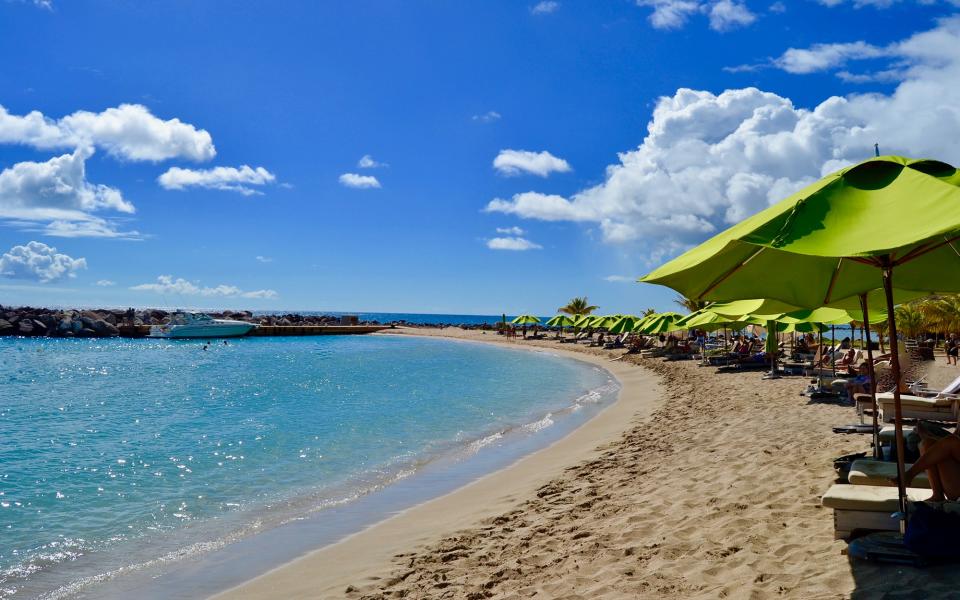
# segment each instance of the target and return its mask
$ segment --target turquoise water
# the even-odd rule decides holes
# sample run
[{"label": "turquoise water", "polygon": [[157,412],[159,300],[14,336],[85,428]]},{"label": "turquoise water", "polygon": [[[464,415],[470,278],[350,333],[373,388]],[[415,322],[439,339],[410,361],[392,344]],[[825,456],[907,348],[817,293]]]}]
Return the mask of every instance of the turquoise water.
[{"label": "turquoise water", "polygon": [[607,401],[615,389],[605,371],[558,356],[441,340],[385,336],[334,336],[309,338],[254,338],[209,345],[194,341],[2,339],[0,351],[0,598],[31,597],[137,564],[209,550],[317,510],[347,502],[409,476],[434,460],[476,454],[512,435],[532,436],[583,404]]}]

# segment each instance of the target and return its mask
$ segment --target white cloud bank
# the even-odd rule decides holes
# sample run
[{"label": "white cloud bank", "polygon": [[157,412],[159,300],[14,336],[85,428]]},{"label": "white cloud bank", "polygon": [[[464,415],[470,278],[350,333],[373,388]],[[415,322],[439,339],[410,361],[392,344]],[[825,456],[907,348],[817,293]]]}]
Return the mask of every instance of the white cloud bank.
[{"label": "white cloud bank", "polygon": [[494,168],[503,175],[512,176],[528,173],[544,177],[554,172],[570,172],[571,168],[567,161],[557,157],[546,151],[536,152],[521,150],[502,149],[493,162]]},{"label": "white cloud bank", "polygon": [[203,287],[182,278],[174,278],[169,275],[160,275],[155,283],[147,283],[133,286],[129,289],[136,291],[147,291],[162,294],[168,294],[190,296],[215,297],[232,297],[256,299],[273,299],[278,297],[277,291],[269,289],[264,289],[252,291],[244,291],[235,286],[222,284],[214,287]]},{"label": "white cloud bank", "polygon": [[783,198],[826,173],[872,156],[873,144],[878,141],[883,153],[937,158],[960,166],[960,19],[942,20],[934,30],[915,35],[900,44],[905,62],[903,80],[891,94],[861,94],[828,98],[812,109],[798,108],[788,98],[754,88],[726,90],[720,94],[683,88],[658,100],[644,140],[637,149],[619,154],[619,162],[607,167],[605,181],[567,197],[530,192],[490,201],[485,210],[547,221],[571,221],[598,225],[606,242],[636,242],[652,264]]},{"label": "white cloud bank", "polygon": [[495,111],[489,111],[482,114],[476,114],[471,117],[472,120],[483,123],[491,123],[499,120],[503,117],[501,114]]},{"label": "white cloud bank", "polygon": [[42,231],[48,235],[63,237],[116,237],[135,238],[140,236],[136,231],[118,231],[116,223],[95,214],[104,210],[128,214],[136,212],[133,204],[124,199],[120,191],[107,185],[89,183],[86,178],[85,162],[93,153],[93,149],[81,148],[72,153],[52,158],[44,162],[23,161],[0,171],[0,218],[27,230]]},{"label": "white cloud bank", "polygon": [[58,253],[56,248],[37,241],[32,241],[24,245],[14,246],[9,252],[0,255],[0,275],[11,278],[32,280],[47,283],[75,277],[78,270],[87,268],[87,264],[84,258],[73,258],[65,254]]},{"label": "white cloud bank", "polygon": [[542,246],[522,237],[498,237],[487,240],[487,246],[489,249],[496,250],[523,251],[542,248]]},{"label": "white cloud bank", "polygon": [[380,162],[376,160],[369,154],[365,154],[357,163],[357,167],[363,169],[381,168],[390,166],[386,163]]},{"label": "white cloud bank", "polygon": [[111,280],[102,279],[95,282],[95,285],[102,287],[111,287],[116,285],[116,282],[115,282]]},{"label": "white cloud bank", "polygon": [[262,167],[253,168],[247,165],[243,165],[238,168],[232,167],[216,167],[209,169],[193,169],[173,167],[158,177],[158,182],[164,189],[173,190],[183,190],[193,187],[238,192],[244,195],[251,195],[263,193],[249,186],[261,186],[275,182],[276,176]]},{"label": "white cloud bank", "polygon": [[160,161],[175,158],[203,161],[213,158],[216,153],[211,136],[207,131],[176,119],[163,120],[153,115],[146,106],[135,104],[122,104],[98,113],[80,110],[55,121],[36,110],[22,116],[9,113],[6,108],[0,105],[0,143],[25,145],[41,150],[92,147],[102,148],[117,158],[134,161]]},{"label": "white cloud bank", "polygon": [[757,18],[755,14],[749,10],[745,3],[732,0],[720,0],[704,2],[697,0],[635,0],[638,6],[649,7],[653,9],[649,17],[649,21],[654,28],[668,30],[682,28],[693,15],[704,14],[709,18],[709,25],[712,30],[723,32],[747,26],[753,23]]},{"label": "white cloud bank", "polygon": [[500,234],[508,235],[513,236],[522,236],[526,233],[522,228],[514,226],[511,227],[496,228],[496,232]]},{"label": "white cloud bank", "polygon": [[356,173],[345,173],[339,176],[339,182],[345,187],[361,189],[381,188],[381,185],[375,176],[355,174]]}]

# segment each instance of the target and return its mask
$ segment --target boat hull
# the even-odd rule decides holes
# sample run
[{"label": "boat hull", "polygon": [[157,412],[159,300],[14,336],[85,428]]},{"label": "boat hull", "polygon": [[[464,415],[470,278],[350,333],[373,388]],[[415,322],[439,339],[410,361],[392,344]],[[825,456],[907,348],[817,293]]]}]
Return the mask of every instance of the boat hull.
[{"label": "boat hull", "polygon": [[248,323],[238,323],[236,324],[206,325],[190,325],[156,326],[151,327],[149,337],[175,339],[200,338],[218,338],[239,337],[245,335],[256,326]]}]

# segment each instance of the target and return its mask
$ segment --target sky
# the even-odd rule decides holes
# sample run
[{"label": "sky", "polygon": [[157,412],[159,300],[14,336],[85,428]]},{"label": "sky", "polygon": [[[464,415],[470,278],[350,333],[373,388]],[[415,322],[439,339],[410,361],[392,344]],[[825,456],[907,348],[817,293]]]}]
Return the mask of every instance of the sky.
[{"label": "sky", "polygon": [[0,0],[0,305],[180,307],[485,314],[552,313],[572,297],[585,295],[605,313],[674,309],[672,290],[635,282],[657,265],[828,173],[881,152],[939,159],[960,166],[960,4],[898,0],[718,0],[372,1],[340,2]]}]

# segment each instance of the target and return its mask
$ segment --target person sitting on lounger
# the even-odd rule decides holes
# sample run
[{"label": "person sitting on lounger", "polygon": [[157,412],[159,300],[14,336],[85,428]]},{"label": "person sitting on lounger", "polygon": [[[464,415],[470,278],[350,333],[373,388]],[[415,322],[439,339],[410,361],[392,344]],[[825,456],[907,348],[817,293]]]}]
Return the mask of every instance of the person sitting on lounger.
[{"label": "person sitting on lounger", "polygon": [[[940,426],[924,421],[919,421],[915,429],[921,439],[920,450],[922,455],[905,474],[904,481],[905,486],[909,486],[914,478],[921,472],[926,471],[933,494],[929,501],[940,502],[948,499],[953,500],[960,498],[960,439],[956,432],[951,434]],[[891,480],[896,482],[896,476]]]},{"label": "person sitting on lounger", "polygon": [[862,363],[857,367],[856,376],[846,382],[845,387],[848,397],[853,402],[855,394],[866,393],[870,393],[870,385],[869,368],[867,363]]}]

